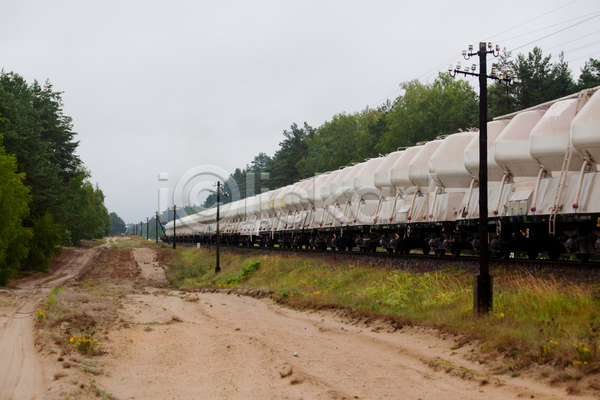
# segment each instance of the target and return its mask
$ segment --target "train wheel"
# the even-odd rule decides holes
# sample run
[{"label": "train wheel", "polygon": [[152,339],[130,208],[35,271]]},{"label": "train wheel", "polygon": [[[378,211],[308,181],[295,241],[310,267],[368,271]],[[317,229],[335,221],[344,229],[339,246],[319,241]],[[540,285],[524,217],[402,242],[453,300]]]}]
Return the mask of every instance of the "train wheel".
[{"label": "train wheel", "polygon": [[561,254],[559,249],[553,246],[552,248],[547,251],[548,257],[551,259],[549,260],[556,261],[560,257],[560,253]]},{"label": "train wheel", "polygon": [[430,253],[430,249],[431,250],[429,245],[428,244],[424,244],[422,248],[422,251],[423,255],[427,255]]},{"label": "train wheel", "polygon": [[591,255],[588,253],[576,253],[576,258],[578,262],[583,263],[588,262],[590,258]]},{"label": "train wheel", "polygon": [[461,247],[457,245],[453,245],[455,246],[452,246],[451,253],[454,258],[460,257],[461,253]]},{"label": "train wheel", "polygon": [[532,260],[536,260],[539,255],[539,251],[537,250],[527,250],[527,254],[529,259]]}]

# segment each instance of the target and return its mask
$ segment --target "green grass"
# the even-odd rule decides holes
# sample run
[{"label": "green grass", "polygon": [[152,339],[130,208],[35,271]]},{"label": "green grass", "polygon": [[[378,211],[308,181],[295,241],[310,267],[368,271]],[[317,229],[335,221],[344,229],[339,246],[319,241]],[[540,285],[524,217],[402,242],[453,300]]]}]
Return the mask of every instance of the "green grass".
[{"label": "green grass", "polygon": [[92,384],[90,384],[92,388],[96,393],[97,396],[102,398],[103,399],[116,400],[116,397],[115,397],[111,394],[101,389],[93,382],[90,383]]},{"label": "green grass", "polygon": [[302,257],[271,255],[251,255],[221,254],[221,273],[214,274],[214,252],[203,249],[182,248],[175,251],[166,248],[168,269],[167,276],[176,287],[243,287],[264,288],[274,294],[275,299],[294,307],[331,307],[351,309],[356,315],[390,317],[471,335],[483,341],[483,351],[498,351],[513,358],[512,368],[522,368],[535,363],[574,368],[584,373],[599,368],[598,333],[600,326],[600,297],[598,287],[538,278],[520,273],[495,271],[493,313],[475,318],[473,314],[473,277],[459,268],[449,268],[433,273],[413,273],[384,268],[324,264],[321,260]]},{"label": "green grass", "polygon": [[57,287],[53,288],[50,294],[48,299],[48,303],[52,306],[54,306],[55,305],[57,301],[56,298],[56,294],[57,294],[65,290],[63,285],[59,287]]}]

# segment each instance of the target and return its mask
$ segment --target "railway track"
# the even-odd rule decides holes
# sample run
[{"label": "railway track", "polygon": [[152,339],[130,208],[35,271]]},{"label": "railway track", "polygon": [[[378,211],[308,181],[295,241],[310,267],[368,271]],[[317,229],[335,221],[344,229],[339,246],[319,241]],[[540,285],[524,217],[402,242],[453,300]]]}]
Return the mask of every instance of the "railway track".
[{"label": "railway track", "polygon": [[[388,267],[395,269],[422,273],[429,272],[443,272],[475,275],[479,273],[479,257],[475,255],[462,255],[458,257],[415,254],[389,254],[385,252],[378,252],[372,253],[356,251],[319,250],[309,249],[296,249],[273,247],[241,246],[236,245],[220,245],[221,250],[238,253],[269,254],[275,254],[322,258],[328,262],[341,263],[355,263],[363,266]],[[595,283],[600,282],[600,263],[596,262],[581,263],[577,261],[561,260],[556,261],[541,259],[530,260],[523,258],[513,258],[503,259],[491,258],[489,268],[492,273],[496,273],[509,271],[513,273],[526,273],[537,276],[544,276],[555,278],[565,278],[569,280]],[[201,248],[215,250],[216,244],[201,244]],[[188,247],[197,247],[193,243],[178,243],[178,245]]]}]

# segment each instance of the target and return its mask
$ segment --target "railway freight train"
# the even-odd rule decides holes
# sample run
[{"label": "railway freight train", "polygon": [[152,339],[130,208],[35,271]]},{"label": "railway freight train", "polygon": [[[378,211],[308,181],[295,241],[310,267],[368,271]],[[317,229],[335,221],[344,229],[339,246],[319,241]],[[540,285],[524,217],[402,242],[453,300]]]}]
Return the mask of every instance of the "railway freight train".
[{"label": "railway freight train", "polygon": [[[443,256],[479,252],[479,214],[478,199],[479,149],[478,130],[449,135],[359,163],[315,176],[284,187],[220,206],[221,243],[229,244],[324,249],[375,251],[378,247],[390,253],[407,253],[414,249]],[[489,248],[492,255],[505,258],[515,251],[534,259],[544,252],[552,260],[564,254],[572,255],[580,261],[588,261],[591,255],[600,254],[600,86],[524,110],[496,118],[488,124],[488,208]],[[216,209],[212,208],[176,220],[176,238],[172,221],[166,225],[166,236],[181,242],[214,243],[216,230]]]}]

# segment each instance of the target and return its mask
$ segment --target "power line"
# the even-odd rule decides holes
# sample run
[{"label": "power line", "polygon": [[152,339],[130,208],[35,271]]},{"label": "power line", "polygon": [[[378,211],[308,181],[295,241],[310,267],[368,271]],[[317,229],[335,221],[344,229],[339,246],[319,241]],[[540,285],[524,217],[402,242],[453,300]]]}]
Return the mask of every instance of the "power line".
[{"label": "power line", "polygon": [[[490,40],[504,33],[508,32],[526,24],[570,5],[578,1],[579,0],[575,0],[549,11],[503,31],[488,38],[487,40]],[[600,16],[600,11],[595,11],[591,17],[564,28],[518,47],[514,48],[510,52],[517,50],[543,39],[549,37]],[[453,56],[420,76],[417,80],[421,82],[424,77],[427,79],[440,70],[441,67],[453,60],[457,56]],[[509,40],[546,29],[553,27],[589,16],[589,12],[587,15],[578,17],[526,33],[502,40],[503,41]],[[392,96],[402,91],[404,89],[399,89],[370,106],[373,107]],[[591,35],[600,31],[580,37],[580,39]],[[474,78],[466,81],[470,83]],[[570,41],[563,44],[573,42]],[[570,61],[572,61],[579,59],[578,58]],[[559,46],[555,46],[551,48],[558,47]]]},{"label": "power line", "polygon": [[600,54],[600,52],[595,52],[586,56],[579,57],[574,59],[569,60],[568,62],[579,60],[579,59],[591,57],[597,54]]},{"label": "power line", "polygon": [[574,49],[569,50],[566,52],[574,52],[585,48],[590,47],[599,43],[600,43],[600,41],[595,41],[597,42],[590,43],[586,45],[581,46]]},{"label": "power line", "polygon": [[575,0],[570,3],[564,5],[554,9],[538,16],[522,23],[506,30],[499,33],[487,39],[488,41],[502,34],[510,31],[528,23],[551,13],[557,10],[567,6],[576,2],[578,0]]},{"label": "power line", "polygon": [[566,44],[579,40],[584,38],[595,34],[600,33],[600,30],[580,37],[563,43],[559,45],[554,46],[544,49],[546,50],[550,50],[555,48],[560,47]]},{"label": "power line", "polygon": [[[551,56],[551,59],[554,59],[561,56],[561,54],[570,54],[577,51],[591,47],[595,45],[600,44],[600,41],[596,41],[596,42],[591,43],[572,49],[567,50],[563,50],[562,52]],[[569,61],[564,61],[567,62]]]},{"label": "power line", "polygon": [[600,14],[597,14],[585,20],[569,26],[542,37],[530,42],[523,45],[510,50],[511,52],[517,50],[534,43],[549,37],[566,30],[576,26],[600,16]]},{"label": "power line", "polygon": [[453,55],[453,56],[439,65],[428,71],[422,75],[418,78],[416,79],[420,81],[423,77],[429,74],[429,76],[432,72],[437,71],[439,71],[439,68],[453,60],[456,56]]},{"label": "power line", "polygon": [[499,41],[503,42],[524,36],[551,28],[570,22],[581,19],[587,17],[591,15],[600,14],[600,10],[595,12],[590,14],[590,13],[568,20],[564,21],[551,25],[531,31],[524,33],[508,38]]},{"label": "power line", "polygon": [[[500,41],[503,42],[519,37],[523,36],[543,30],[548,29],[560,25],[583,18],[590,16],[589,12],[588,14],[567,20],[565,21],[532,31],[505,39]],[[546,13],[540,15],[514,27],[506,30],[489,38],[489,40],[501,34],[517,28],[527,23],[542,17],[553,12],[571,4],[575,3],[577,0],[572,1],[572,2],[554,9]],[[429,78],[444,65],[451,61],[455,57],[451,57],[451,58],[440,64],[434,68],[428,71],[418,78],[419,81],[421,81],[423,77]],[[597,12],[591,13],[592,17],[578,23],[585,22],[595,17],[600,16],[600,11],[595,11]],[[537,40],[539,40],[562,31],[556,31],[556,32]],[[567,29],[578,24],[576,24],[569,27],[563,29]],[[582,37],[590,36],[586,35]]]},{"label": "power line", "polygon": [[370,105],[370,107],[373,107],[383,102],[384,100],[389,99],[389,97],[394,95],[399,92],[405,89],[399,89],[378,101]]}]

